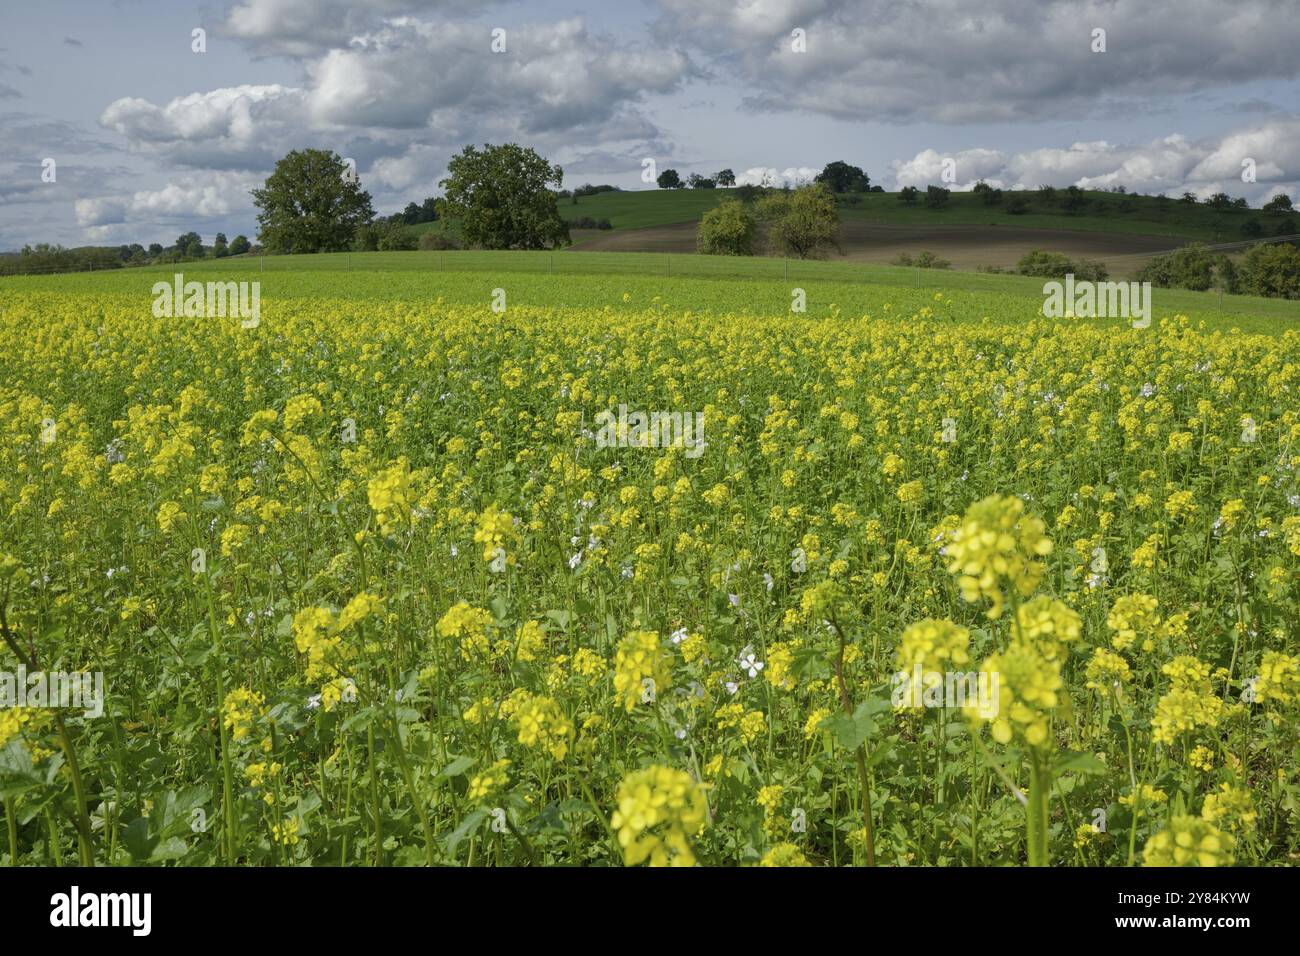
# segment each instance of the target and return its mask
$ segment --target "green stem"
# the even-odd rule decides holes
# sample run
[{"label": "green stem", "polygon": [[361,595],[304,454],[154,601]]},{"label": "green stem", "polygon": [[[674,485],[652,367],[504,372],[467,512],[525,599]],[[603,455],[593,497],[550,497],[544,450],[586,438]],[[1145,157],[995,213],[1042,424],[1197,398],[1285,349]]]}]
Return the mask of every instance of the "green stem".
[{"label": "green stem", "polygon": [[233,772],[230,757],[230,748],[224,712],[223,652],[210,578],[205,570],[203,575],[208,609],[209,630],[213,646],[215,661],[214,669],[216,689],[216,716],[218,725],[223,775],[223,827],[226,859],[228,864],[233,865],[235,861],[237,841],[236,822],[233,793]]},{"label": "green stem", "polygon": [[1051,787],[1051,771],[1043,765],[1042,760],[1036,753],[1030,757],[1030,783],[1027,810],[1027,828],[1029,867],[1045,867],[1049,865],[1048,841],[1048,797]]},{"label": "green stem", "polygon": [[94,868],[91,829],[81,774],[76,755],[61,712],[56,709],[54,713],[61,744],[72,780],[77,809],[76,825],[81,867]]},{"label": "green stem", "polygon": [[10,866],[15,868],[18,864],[17,830],[16,811],[12,797],[4,797],[4,808],[8,833],[10,860]]}]

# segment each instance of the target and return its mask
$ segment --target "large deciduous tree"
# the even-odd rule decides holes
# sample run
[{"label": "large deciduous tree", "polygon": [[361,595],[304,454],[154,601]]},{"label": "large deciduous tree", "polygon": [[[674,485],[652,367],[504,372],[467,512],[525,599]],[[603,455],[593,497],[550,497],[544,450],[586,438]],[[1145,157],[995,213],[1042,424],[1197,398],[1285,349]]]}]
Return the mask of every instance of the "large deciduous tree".
[{"label": "large deciduous tree", "polygon": [[374,217],[370,194],[362,189],[350,166],[332,151],[313,149],[293,150],[279,160],[263,187],[250,191],[258,208],[259,240],[266,251],[274,253],[309,253],[347,251],[358,226]]},{"label": "large deciduous tree", "polygon": [[562,167],[550,164],[533,150],[515,144],[495,145],[485,144],[481,150],[470,144],[448,162],[448,176],[440,182],[445,192],[439,206],[440,216],[459,219],[463,238],[468,245],[488,249],[539,249],[552,248],[569,243],[569,228],[559,214],[553,185],[559,188],[563,177]]},{"label": "large deciduous tree", "polygon": [[860,168],[841,161],[835,161],[826,165],[821,173],[816,176],[814,181],[825,185],[834,193],[867,192],[870,184],[868,175]]},{"label": "large deciduous tree", "polygon": [[768,223],[769,241],[785,254],[801,258],[819,257],[829,247],[838,247],[839,219],[836,211],[834,197],[824,184],[816,183],[798,189],[790,193],[778,193],[767,196],[759,204],[758,217]]}]

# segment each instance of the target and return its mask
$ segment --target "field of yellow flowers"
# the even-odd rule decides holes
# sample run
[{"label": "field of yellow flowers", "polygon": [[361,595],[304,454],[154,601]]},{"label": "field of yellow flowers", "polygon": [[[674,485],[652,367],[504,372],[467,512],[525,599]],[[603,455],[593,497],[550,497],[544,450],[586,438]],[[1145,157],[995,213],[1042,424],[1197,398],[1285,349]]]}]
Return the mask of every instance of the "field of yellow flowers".
[{"label": "field of yellow flowers", "polygon": [[[103,673],[103,714],[31,705],[0,709],[0,862],[9,864],[622,865],[1249,865],[1294,863],[1300,846],[1300,334],[1230,333],[1167,314],[1145,329],[1093,322],[1057,324],[1012,307],[954,319],[950,300],[906,304],[879,287],[807,316],[665,301],[640,284],[597,305],[554,308],[407,298],[269,297],[257,329],[227,319],[153,318],[144,292],[5,288],[0,326],[1,672]],[[680,448],[616,426],[601,440],[598,415],[621,408],[701,415],[703,443]],[[941,692],[898,696],[898,674],[964,672],[993,696],[956,704]],[[716,283],[724,301],[744,302],[744,282]]]}]

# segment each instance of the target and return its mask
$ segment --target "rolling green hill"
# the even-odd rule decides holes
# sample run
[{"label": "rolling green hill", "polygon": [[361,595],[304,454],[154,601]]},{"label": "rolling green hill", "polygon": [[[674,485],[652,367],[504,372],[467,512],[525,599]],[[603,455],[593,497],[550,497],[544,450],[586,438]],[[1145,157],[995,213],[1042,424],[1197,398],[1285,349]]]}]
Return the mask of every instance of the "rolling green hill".
[{"label": "rolling green hill", "polygon": [[[1004,193],[1000,205],[986,205],[981,196],[971,193],[953,193],[944,208],[931,209],[920,200],[911,205],[900,202],[898,193],[870,193],[839,196],[839,208],[843,221],[908,226],[1002,225],[1019,228],[1141,234],[1212,243],[1240,241],[1249,238],[1241,229],[1250,219],[1258,223],[1264,236],[1300,232],[1300,214],[1265,213],[1257,209],[1215,209],[1203,203],[1191,204],[1172,199],[1085,190],[1086,206],[1071,214],[1062,208],[1060,191],[1053,200],[1040,199],[1035,190],[1018,193]],[[640,229],[697,221],[706,211],[737,191],[733,189],[693,190],[650,189],[606,192],[580,198],[576,204],[566,198],[559,201],[560,215],[570,221],[585,217],[610,220],[614,230]],[[454,232],[454,224],[435,222],[409,227],[417,234],[431,230]],[[1010,214],[1005,205],[1013,194],[1028,204],[1024,214]],[[574,238],[578,244],[590,234],[582,230]]]}]

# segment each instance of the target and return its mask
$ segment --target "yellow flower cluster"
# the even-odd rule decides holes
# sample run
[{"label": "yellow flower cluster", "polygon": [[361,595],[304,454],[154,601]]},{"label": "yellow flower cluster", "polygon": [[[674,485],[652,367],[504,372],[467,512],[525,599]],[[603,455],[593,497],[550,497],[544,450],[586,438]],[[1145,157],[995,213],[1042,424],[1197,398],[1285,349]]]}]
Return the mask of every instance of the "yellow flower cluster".
[{"label": "yellow flower cluster", "polygon": [[968,651],[970,639],[969,630],[948,620],[927,619],[915,623],[904,629],[896,653],[897,670],[910,674],[917,666],[924,672],[943,672],[954,666],[965,666],[970,660]]},{"label": "yellow flower cluster", "polygon": [[549,697],[533,695],[521,690],[511,702],[511,718],[517,727],[519,743],[529,747],[537,747],[549,751],[556,761],[565,759],[574,730],[573,725],[557,702]]},{"label": "yellow flower cluster", "polygon": [[460,652],[463,659],[468,661],[486,655],[490,649],[488,632],[494,621],[490,612],[472,606],[461,600],[451,607],[437,622],[436,629],[439,636],[458,640]]},{"label": "yellow flower cluster", "polygon": [[226,694],[223,707],[223,722],[230,731],[233,740],[238,741],[244,740],[251,734],[254,724],[261,717],[265,701],[263,694],[246,688],[236,688]]},{"label": "yellow flower cluster", "polygon": [[664,766],[654,765],[632,773],[622,779],[617,792],[617,809],[611,821],[627,865],[637,865],[648,860],[652,866],[693,866],[697,862],[689,840],[707,825],[708,807],[703,788],[685,772]]},{"label": "yellow flower cluster", "polygon": [[492,561],[503,555],[506,562],[513,564],[512,556],[507,547],[518,538],[513,517],[493,504],[487,507],[479,516],[474,538],[475,542],[482,545],[482,556],[484,561]]},{"label": "yellow flower cluster", "polygon": [[367,485],[368,501],[383,534],[387,535],[394,534],[410,524],[413,501],[410,468],[406,460],[399,460],[370,479]]},{"label": "yellow flower cluster", "polygon": [[1117,654],[1103,647],[1097,647],[1094,652],[1085,669],[1088,688],[1108,693],[1117,687],[1129,681],[1131,676],[1131,670],[1127,661]]},{"label": "yellow flower cluster", "polygon": [[[1112,637],[1112,646],[1118,651],[1123,651],[1130,647],[1139,636],[1149,639],[1154,638],[1160,628],[1160,618],[1157,612],[1157,599],[1149,595],[1141,594],[1133,594],[1119,597],[1113,605],[1107,617],[1107,627],[1116,632]],[[1149,651],[1152,647],[1144,647]]]},{"label": "yellow flower cluster", "polygon": [[470,778],[467,795],[471,801],[480,802],[490,797],[507,785],[508,781],[508,771],[511,761],[503,758],[497,760],[480,774],[476,774]]},{"label": "yellow flower cluster", "polygon": [[657,695],[671,686],[671,673],[668,655],[661,646],[658,633],[649,631],[629,631],[620,642],[616,652],[614,670],[614,687],[616,696],[627,712],[631,712],[650,693]]},{"label": "yellow flower cluster", "polygon": [[1254,686],[1256,700],[1261,703],[1276,702],[1280,704],[1288,704],[1300,700],[1300,657],[1292,656],[1275,651],[1266,651],[1261,659],[1258,676]]},{"label": "yellow flower cluster", "polygon": [[951,533],[945,552],[949,561],[948,570],[957,576],[963,599],[973,603],[984,597],[992,601],[986,615],[994,620],[1001,615],[1005,600],[1004,587],[1009,586],[1025,598],[1036,590],[1045,570],[1042,558],[1052,551],[1052,543],[1045,533],[1045,523],[1040,519],[1026,513],[1024,500],[1011,496],[993,495],[974,503],[968,508],[960,525]]},{"label": "yellow flower cluster", "polygon": [[1212,867],[1233,865],[1235,861],[1233,854],[1236,842],[1233,836],[1222,831],[1205,819],[1188,815],[1173,817],[1167,826],[1148,839],[1143,851],[1143,865],[1151,867],[1190,866]]}]

